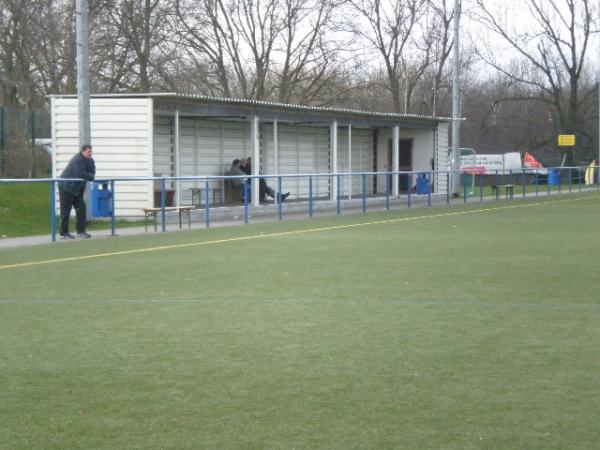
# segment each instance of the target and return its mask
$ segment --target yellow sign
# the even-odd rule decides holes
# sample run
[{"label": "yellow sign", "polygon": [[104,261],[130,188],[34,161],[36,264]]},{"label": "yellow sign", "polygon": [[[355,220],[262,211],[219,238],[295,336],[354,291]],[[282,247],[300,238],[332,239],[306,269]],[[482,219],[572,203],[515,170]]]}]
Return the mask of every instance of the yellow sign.
[{"label": "yellow sign", "polygon": [[575,135],[559,135],[558,138],[558,145],[561,146],[575,146],[576,139]]}]

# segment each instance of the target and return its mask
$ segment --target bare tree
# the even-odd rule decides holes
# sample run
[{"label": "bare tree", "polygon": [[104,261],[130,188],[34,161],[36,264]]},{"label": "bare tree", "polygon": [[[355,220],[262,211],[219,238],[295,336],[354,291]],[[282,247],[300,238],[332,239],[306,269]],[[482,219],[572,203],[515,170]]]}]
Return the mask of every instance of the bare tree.
[{"label": "bare tree", "polygon": [[371,48],[376,50],[382,59],[388,77],[389,87],[393,103],[393,107],[396,112],[402,112],[403,108],[401,89],[403,66],[406,62],[403,58],[403,54],[411,43],[415,27],[425,12],[426,0],[348,0],[352,8],[358,15],[358,19],[351,24],[351,31],[357,36],[365,40]]},{"label": "bare tree", "polygon": [[95,72],[109,91],[120,88],[136,91],[149,92],[157,85],[161,85],[159,68],[168,60],[169,50],[165,49],[168,39],[165,28],[167,10],[163,0],[102,0],[98,6],[99,10],[93,28],[95,57],[92,63]]},{"label": "bare tree", "polygon": [[[490,65],[515,82],[535,88],[534,95],[521,99],[528,101],[534,100],[549,105],[555,116],[558,133],[576,134],[581,131],[583,120],[581,116],[580,81],[587,53],[592,23],[592,16],[588,0],[522,0],[511,4],[527,13],[531,20],[527,29],[521,30],[510,29],[509,20],[501,20],[505,15],[482,0],[475,0],[477,8],[476,17],[486,28],[502,38],[508,45],[511,51],[516,53],[520,58],[510,64],[503,63],[492,51],[480,48],[479,52]],[[573,164],[573,151],[565,151],[567,165]]]},{"label": "bare tree", "polygon": [[2,65],[2,73],[0,79],[3,102],[7,104],[31,106],[36,102],[35,84],[32,74],[33,65],[31,48],[33,44],[35,25],[33,19],[37,16],[38,1],[18,0],[3,0],[0,4],[0,33],[2,37],[0,41],[0,57]]},{"label": "bare tree", "polygon": [[340,4],[339,0],[284,0],[283,27],[280,40],[281,44],[279,49],[283,54],[283,64],[275,64],[278,98],[279,102],[289,102],[293,100],[302,103],[314,103],[328,85],[337,75],[335,65],[339,48],[327,33],[331,30],[333,15]]}]

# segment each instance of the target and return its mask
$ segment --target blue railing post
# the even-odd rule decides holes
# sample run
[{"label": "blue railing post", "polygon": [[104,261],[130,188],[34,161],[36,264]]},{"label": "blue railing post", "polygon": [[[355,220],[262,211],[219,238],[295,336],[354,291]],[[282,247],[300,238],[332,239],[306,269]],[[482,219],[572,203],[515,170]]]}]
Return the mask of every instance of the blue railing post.
[{"label": "blue railing post", "polygon": [[480,173],[479,175],[479,179],[480,197],[480,202],[483,201],[483,174]]},{"label": "blue railing post", "polygon": [[386,185],[385,189],[386,197],[386,210],[390,211],[390,182],[391,176],[390,174],[386,174]]},{"label": "blue railing post", "polygon": [[558,188],[558,192],[559,194],[562,193],[562,176],[563,174],[561,170],[559,170]]},{"label": "blue railing post", "polygon": [[248,204],[249,196],[251,195],[251,191],[250,186],[245,180],[244,185],[244,193],[243,197],[244,203],[244,223],[248,225],[248,220],[249,216],[248,211]]},{"label": "blue railing post", "polygon": [[161,180],[161,207],[162,227],[162,231],[165,232],[166,230],[166,181],[164,177]]},{"label": "blue railing post", "polygon": [[114,179],[110,181],[110,187],[111,193],[110,197],[111,219],[111,236],[115,236],[116,232],[115,201],[115,181]]},{"label": "blue railing post", "polygon": [[572,191],[572,169],[570,168],[568,169],[569,187],[569,193],[573,192]]},{"label": "blue railing post", "polygon": [[466,203],[467,201],[467,195],[468,197],[467,189],[466,174],[461,174],[461,178],[463,179],[463,203]]},{"label": "blue railing post", "polygon": [[280,175],[278,178],[278,189],[276,194],[276,198],[278,203],[278,220],[282,221],[282,178]]},{"label": "blue railing post", "polygon": [[586,177],[585,176],[585,169],[582,171],[578,169],[577,168],[578,176],[578,182],[579,180],[578,187],[578,191],[581,192],[582,190],[582,178]]},{"label": "blue railing post", "polygon": [[551,172],[549,169],[547,172],[547,186],[546,190],[547,192],[547,196],[550,196],[551,192],[550,185],[550,176]]},{"label": "blue railing post", "polygon": [[205,225],[206,227],[210,227],[210,188],[209,181],[207,178],[205,181]]},{"label": "blue railing post", "polygon": [[526,169],[522,169],[522,176],[523,198],[527,197],[526,196]]},{"label": "blue railing post", "polygon": [[366,180],[366,174],[362,174],[362,209],[363,213],[366,212],[367,208],[367,194],[366,189],[367,185]]},{"label": "blue railing post", "polygon": [[448,206],[450,203],[450,172],[447,172],[446,175],[446,182],[447,186],[446,193],[446,202]]},{"label": "blue railing post", "polygon": [[340,215],[341,211],[341,202],[340,183],[340,175],[338,174],[336,175],[337,193],[337,206],[336,204],[337,210],[337,214]]},{"label": "blue railing post", "polygon": [[56,242],[56,181],[53,179],[51,183],[51,226],[52,242]]},{"label": "blue railing post", "polygon": [[408,208],[411,208],[412,206],[412,173],[408,173],[407,175],[406,173],[408,184],[408,193],[407,204]]},{"label": "blue railing post", "polygon": [[499,200],[499,194],[500,190],[499,181],[498,170],[496,170],[495,173],[495,185],[496,187],[495,192],[495,196],[496,200]]},{"label": "blue railing post", "polygon": [[428,190],[428,206],[430,206],[432,205],[431,198],[432,185],[431,178],[432,180],[431,172],[427,172],[427,176],[428,184],[427,182]]},{"label": "blue railing post", "polygon": [[311,176],[309,176],[309,217],[313,218],[313,177]]},{"label": "blue railing post", "polygon": [[534,169],[535,171],[535,192],[536,198],[539,194],[539,169]]}]

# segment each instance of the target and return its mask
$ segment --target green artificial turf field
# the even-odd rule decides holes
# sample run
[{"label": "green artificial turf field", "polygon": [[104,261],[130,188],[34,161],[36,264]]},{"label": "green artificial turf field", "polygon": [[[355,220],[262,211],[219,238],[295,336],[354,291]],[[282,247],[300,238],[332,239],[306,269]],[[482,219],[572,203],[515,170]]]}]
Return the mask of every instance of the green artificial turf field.
[{"label": "green artificial turf field", "polygon": [[0,252],[0,449],[30,448],[393,449],[592,449],[600,443],[600,282],[597,241],[600,229],[600,194],[592,193],[445,207],[111,239],[102,239],[9,250]]}]

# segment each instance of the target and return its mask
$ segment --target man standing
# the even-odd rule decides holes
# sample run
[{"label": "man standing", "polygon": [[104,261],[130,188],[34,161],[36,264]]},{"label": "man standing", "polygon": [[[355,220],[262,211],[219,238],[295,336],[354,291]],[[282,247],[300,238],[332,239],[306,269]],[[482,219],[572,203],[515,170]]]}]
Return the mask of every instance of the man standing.
[{"label": "man standing", "polygon": [[[86,232],[86,207],[84,199],[84,193],[86,186],[86,181],[64,181],[59,183],[60,215],[60,235],[62,239],[75,239],[75,236],[69,233],[69,221],[71,210],[74,206],[76,213],[76,221],[77,237],[84,238],[89,238],[92,236]],[[95,177],[95,163],[92,157],[92,149],[91,145],[83,145],[80,152],[72,158],[61,175],[61,178],[77,178],[90,181],[93,181]]]}]

